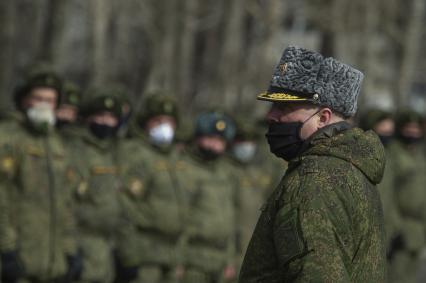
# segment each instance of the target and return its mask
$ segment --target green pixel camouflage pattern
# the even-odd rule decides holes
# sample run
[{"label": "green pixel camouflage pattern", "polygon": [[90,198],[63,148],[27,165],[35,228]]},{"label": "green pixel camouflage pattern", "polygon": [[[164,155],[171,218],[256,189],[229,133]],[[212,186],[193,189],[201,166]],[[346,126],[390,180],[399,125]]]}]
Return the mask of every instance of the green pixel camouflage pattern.
[{"label": "green pixel camouflage pattern", "polygon": [[365,132],[357,128],[349,129],[346,123],[340,122],[329,126],[315,133],[310,142],[310,148],[297,158],[291,161],[288,169],[280,184],[264,206],[259,220],[246,253],[239,280],[244,283],[260,282],[384,282],[386,274],[385,237],[382,208],[376,185],[381,181],[385,165],[385,152],[377,136],[372,131]]}]

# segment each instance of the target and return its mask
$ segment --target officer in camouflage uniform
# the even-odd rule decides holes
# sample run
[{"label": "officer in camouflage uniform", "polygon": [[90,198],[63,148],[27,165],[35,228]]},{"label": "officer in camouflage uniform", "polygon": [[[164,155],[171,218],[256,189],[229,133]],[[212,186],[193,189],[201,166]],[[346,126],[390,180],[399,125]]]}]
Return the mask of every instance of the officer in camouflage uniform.
[{"label": "officer in camouflage uniform", "polygon": [[176,101],[170,97],[158,93],[149,97],[144,101],[142,111],[133,130],[133,138],[121,146],[120,155],[125,181],[126,192],[124,202],[129,221],[132,225],[132,229],[120,244],[118,256],[118,277],[117,282],[137,282],[164,283],[177,281],[177,270],[181,262],[179,247],[179,240],[183,232],[184,210],[184,202],[183,193],[176,180],[176,171],[180,169],[173,144],[174,136],[178,121],[178,113]]},{"label": "officer in camouflage uniform", "polygon": [[383,206],[386,236],[386,243],[388,258],[393,257],[393,245],[399,241],[398,238],[400,234],[401,219],[397,205],[395,193],[394,181],[394,177],[398,167],[393,161],[392,154],[389,148],[395,138],[395,124],[393,115],[390,112],[379,109],[371,109],[361,115],[360,126],[363,130],[373,130],[379,137],[382,143],[385,147],[386,155],[386,167],[382,181],[378,186],[378,190],[380,194]]},{"label": "officer in camouflage uniform", "polygon": [[[56,125],[58,131],[63,140],[64,143],[67,147],[72,146],[75,139],[81,136],[81,133],[84,132],[84,128],[82,124],[81,125],[80,114],[81,103],[82,97],[82,93],[78,86],[68,81],[64,83],[63,90],[63,97],[60,105],[56,113],[57,122]],[[79,156],[74,156],[70,157],[79,159]]]},{"label": "officer in camouflage uniform", "polygon": [[258,149],[258,143],[260,136],[255,123],[242,116],[235,119],[236,125],[236,135],[230,147],[227,164],[231,167],[229,169],[236,183],[237,193],[237,257],[239,265],[241,265],[244,254],[246,250],[258,218],[260,215],[260,208],[270,192],[270,187],[277,184],[272,185],[272,178],[270,172],[266,170],[254,162]]},{"label": "officer in camouflage uniform", "polygon": [[179,186],[185,189],[186,197],[189,206],[185,232],[182,242],[184,263],[185,270],[182,281],[186,283],[227,282],[235,278],[235,237],[236,233],[235,212],[235,191],[229,171],[222,157],[225,152],[227,143],[231,141],[235,133],[235,128],[231,119],[226,114],[216,111],[202,113],[197,117],[195,128],[195,134],[191,145],[180,155],[179,168],[176,172]]},{"label": "officer in camouflage uniform", "polygon": [[359,71],[332,58],[325,58],[318,53],[295,47],[288,47],[275,70],[269,90],[257,98],[274,102],[268,116],[269,124],[267,137],[271,152],[290,162],[288,168],[280,184],[264,206],[245,256],[239,279],[243,283],[261,282],[385,282],[385,239],[382,209],[376,186],[381,180],[385,165],[384,149],[377,135],[373,131],[366,132],[350,126],[345,120],[356,113],[356,103],[363,75]]},{"label": "officer in camouflage uniform", "polygon": [[115,136],[121,111],[121,106],[116,96],[107,89],[90,89],[83,100],[82,112],[85,128],[70,143],[69,150],[74,157],[74,166],[75,172],[73,176],[75,187],[75,197],[77,221],[79,232],[79,243],[83,258],[83,271],[80,282],[97,283],[109,283],[115,278],[114,269],[113,252],[119,232],[125,229],[122,212],[122,208],[120,200],[122,183],[117,162]]},{"label": "officer in camouflage uniform", "polygon": [[389,154],[388,159],[396,166],[397,170],[394,170],[393,179],[396,205],[399,211],[400,220],[398,229],[396,229],[397,235],[394,237],[391,248],[390,276],[389,277],[391,282],[416,282],[416,277],[418,272],[420,260],[425,261],[425,231],[426,216],[424,208],[426,205],[426,193],[425,189],[426,177],[426,162],[424,154],[424,134],[421,125],[421,116],[413,111],[406,110],[399,113],[396,119],[396,141],[390,144],[388,150]]},{"label": "officer in camouflage uniform", "polygon": [[2,136],[0,146],[0,227],[1,282],[70,282],[73,277],[78,275],[80,268],[76,247],[75,230],[75,223],[72,212],[70,188],[67,184],[67,162],[66,153],[60,140],[54,131],[55,117],[54,112],[60,100],[61,88],[61,81],[55,73],[44,71],[39,71],[32,74],[17,87],[14,96],[16,106],[23,118],[8,121],[1,125],[0,131],[6,135]]}]

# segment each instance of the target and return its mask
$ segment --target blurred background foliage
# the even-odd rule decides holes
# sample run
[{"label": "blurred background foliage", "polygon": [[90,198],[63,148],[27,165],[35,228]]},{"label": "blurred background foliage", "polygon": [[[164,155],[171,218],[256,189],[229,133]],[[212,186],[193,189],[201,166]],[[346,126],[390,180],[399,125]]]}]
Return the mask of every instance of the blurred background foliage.
[{"label": "blurred background foliage", "polygon": [[426,19],[426,0],[185,0],[1,0],[0,6],[0,86],[2,107],[11,107],[10,98],[15,84],[28,68],[41,62],[46,62],[67,78],[77,83],[84,88],[92,84],[104,84],[119,83],[127,87],[135,105],[139,103],[145,94],[154,91],[163,91],[175,96],[187,114],[193,113],[203,107],[219,106],[230,111],[236,110],[257,115],[262,113],[266,104],[255,103],[255,95],[267,87],[274,67],[285,47],[289,45],[297,45],[316,50],[360,68],[366,75],[362,96],[360,100],[361,107],[376,106],[392,110],[404,106],[411,106],[422,112],[426,111],[426,32],[424,28]]}]

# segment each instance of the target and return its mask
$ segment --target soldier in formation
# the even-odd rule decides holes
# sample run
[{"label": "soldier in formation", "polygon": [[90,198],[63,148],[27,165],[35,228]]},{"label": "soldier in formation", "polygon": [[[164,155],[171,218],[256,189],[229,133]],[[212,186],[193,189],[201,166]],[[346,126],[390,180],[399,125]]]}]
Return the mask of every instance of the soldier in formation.
[{"label": "soldier in formation", "polygon": [[[426,160],[422,117],[412,111],[404,111],[397,114],[375,109],[362,113],[360,124],[365,132],[346,123],[355,112],[362,74],[354,68],[307,50],[292,47],[286,50],[275,72],[270,88],[258,98],[273,102],[271,111],[257,122],[248,115],[228,115],[218,108],[203,112],[191,120],[187,113],[179,113],[177,100],[161,91],[149,94],[137,109],[123,87],[105,85],[82,92],[76,85],[62,81],[56,73],[44,69],[32,72],[17,87],[14,96],[17,111],[2,113],[0,147],[0,253],[1,282],[41,283],[45,282],[118,283],[215,283],[236,282],[240,268],[239,282],[363,281],[370,282],[422,282],[426,277],[424,207],[426,196],[424,192]],[[381,217],[380,195],[384,210],[384,221]],[[384,278],[387,257],[388,279]],[[386,167],[383,173],[385,153]]]}]

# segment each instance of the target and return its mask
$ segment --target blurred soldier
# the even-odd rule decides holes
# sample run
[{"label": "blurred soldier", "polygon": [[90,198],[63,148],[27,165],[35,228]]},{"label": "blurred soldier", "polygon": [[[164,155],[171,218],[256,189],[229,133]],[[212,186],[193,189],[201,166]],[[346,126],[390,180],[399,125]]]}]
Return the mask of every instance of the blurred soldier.
[{"label": "blurred soldier", "polygon": [[[64,143],[67,147],[75,145],[73,143],[76,138],[80,137],[83,130],[80,119],[80,111],[82,95],[81,91],[78,86],[70,82],[65,82],[63,88],[63,96],[61,100],[61,103],[56,111],[56,115],[57,121],[56,126],[58,131],[62,138]],[[79,159],[81,156],[72,156],[69,158],[75,158]]]},{"label": "blurred soldier", "polygon": [[393,173],[394,179],[394,183],[395,197],[401,218],[399,230],[399,236],[394,238],[391,247],[391,259],[390,278],[392,282],[415,282],[419,265],[419,261],[425,257],[425,247],[426,215],[425,211],[426,203],[426,192],[425,188],[426,180],[426,162],[424,154],[424,146],[423,142],[424,134],[421,125],[421,116],[413,111],[403,111],[397,115],[396,124],[396,136],[397,140],[388,147],[389,158],[396,167]]},{"label": "blurred soldier", "polygon": [[366,132],[353,127],[345,120],[356,113],[356,103],[363,76],[361,72],[332,58],[325,58],[318,53],[291,46],[285,50],[275,71],[268,91],[258,96],[259,99],[273,102],[268,118],[270,124],[267,137],[271,152],[289,162],[288,169],[280,184],[264,206],[245,256],[239,280],[244,283],[261,282],[383,282],[385,278],[385,255],[383,218],[379,195],[375,186],[381,180],[385,164],[384,148],[374,131]]},{"label": "blurred soldier", "polygon": [[75,224],[72,213],[70,188],[67,184],[67,174],[66,153],[58,137],[54,132],[55,118],[54,112],[60,100],[61,88],[61,81],[56,74],[49,72],[37,72],[31,74],[23,83],[16,88],[14,97],[16,106],[22,115],[22,119],[10,121],[2,125],[0,130],[3,134],[0,146],[0,230],[1,282],[69,282],[73,277],[78,275],[80,268],[75,239]]},{"label": "blurred soldier", "polygon": [[125,179],[126,194],[125,201],[125,209],[133,229],[120,244],[118,251],[117,274],[117,282],[143,282],[157,283],[176,282],[177,271],[180,261],[178,249],[178,242],[183,230],[183,218],[184,208],[181,188],[177,185],[176,170],[179,170],[175,157],[175,151],[173,146],[174,136],[178,121],[178,113],[176,101],[170,97],[158,93],[151,96],[144,101],[142,112],[138,119],[137,127],[133,129],[133,138],[121,146],[120,157]]},{"label": "blurred soldier", "polygon": [[271,187],[267,188],[268,192],[265,193],[265,200],[273,192],[275,188],[279,183],[287,168],[287,162],[271,153],[269,146],[264,136],[268,129],[268,124],[265,116],[257,120],[256,127],[257,125],[257,131],[262,134],[262,138],[258,140],[258,149],[255,158],[254,163],[268,173],[271,179]]},{"label": "blurred soldier", "polygon": [[239,266],[242,262],[242,259],[246,250],[258,218],[260,214],[260,208],[267,196],[265,194],[270,193],[271,179],[271,174],[259,165],[254,163],[254,159],[257,153],[258,147],[259,134],[256,125],[245,116],[241,116],[236,118],[236,135],[230,147],[228,162],[232,176],[235,179],[237,191],[237,247]]},{"label": "blurred soldier", "polygon": [[122,106],[121,115],[119,121],[117,133],[117,137],[122,138],[129,138],[129,128],[132,116],[134,109],[130,95],[129,91],[127,91],[125,87],[119,84],[111,86],[110,91],[116,95]]},{"label": "blurred soldier", "polygon": [[117,164],[115,136],[117,131],[118,122],[121,115],[121,105],[114,93],[110,93],[108,89],[93,89],[88,91],[83,102],[82,114],[85,130],[80,133],[81,137],[76,137],[70,148],[72,155],[81,157],[74,160],[75,173],[74,180],[76,187],[75,195],[76,203],[76,212],[80,237],[79,242],[83,256],[83,271],[81,282],[96,283],[105,283],[112,282],[114,275],[113,250],[115,246],[115,239],[120,231],[125,228],[122,224],[122,212],[120,198],[121,181]]},{"label": "blurred soldier", "polygon": [[69,81],[64,83],[63,90],[63,94],[61,102],[56,112],[56,117],[57,121],[56,125],[60,130],[70,125],[76,124],[78,119],[80,103],[81,103],[81,92],[77,85]]},{"label": "blurred soldier", "polygon": [[395,135],[395,124],[392,113],[383,110],[377,109],[372,109],[362,115],[360,123],[360,127],[365,130],[374,130],[379,137],[382,143],[385,147],[389,145],[390,142],[394,139]]},{"label": "blurred soldier", "polygon": [[224,154],[228,143],[234,138],[235,128],[231,119],[221,112],[204,112],[197,117],[195,128],[195,134],[191,145],[181,156],[179,168],[176,172],[180,188],[184,188],[189,205],[188,215],[184,239],[184,261],[185,269],[183,282],[188,283],[221,282],[227,282],[235,278],[235,237],[236,233],[235,212],[235,191],[229,171],[221,158]]},{"label": "blurred soldier", "polygon": [[360,127],[364,130],[373,130],[376,132],[385,148],[386,152],[386,167],[382,181],[378,186],[378,190],[380,194],[383,206],[386,236],[386,245],[388,252],[388,257],[392,257],[392,243],[399,237],[401,221],[395,195],[394,178],[397,164],[394,164],[391,151],[389,150],[389,146],[395,138],[395,124],[393,116],[390,112],[378,109],[371,109],[363,114],[360,121]]}]

